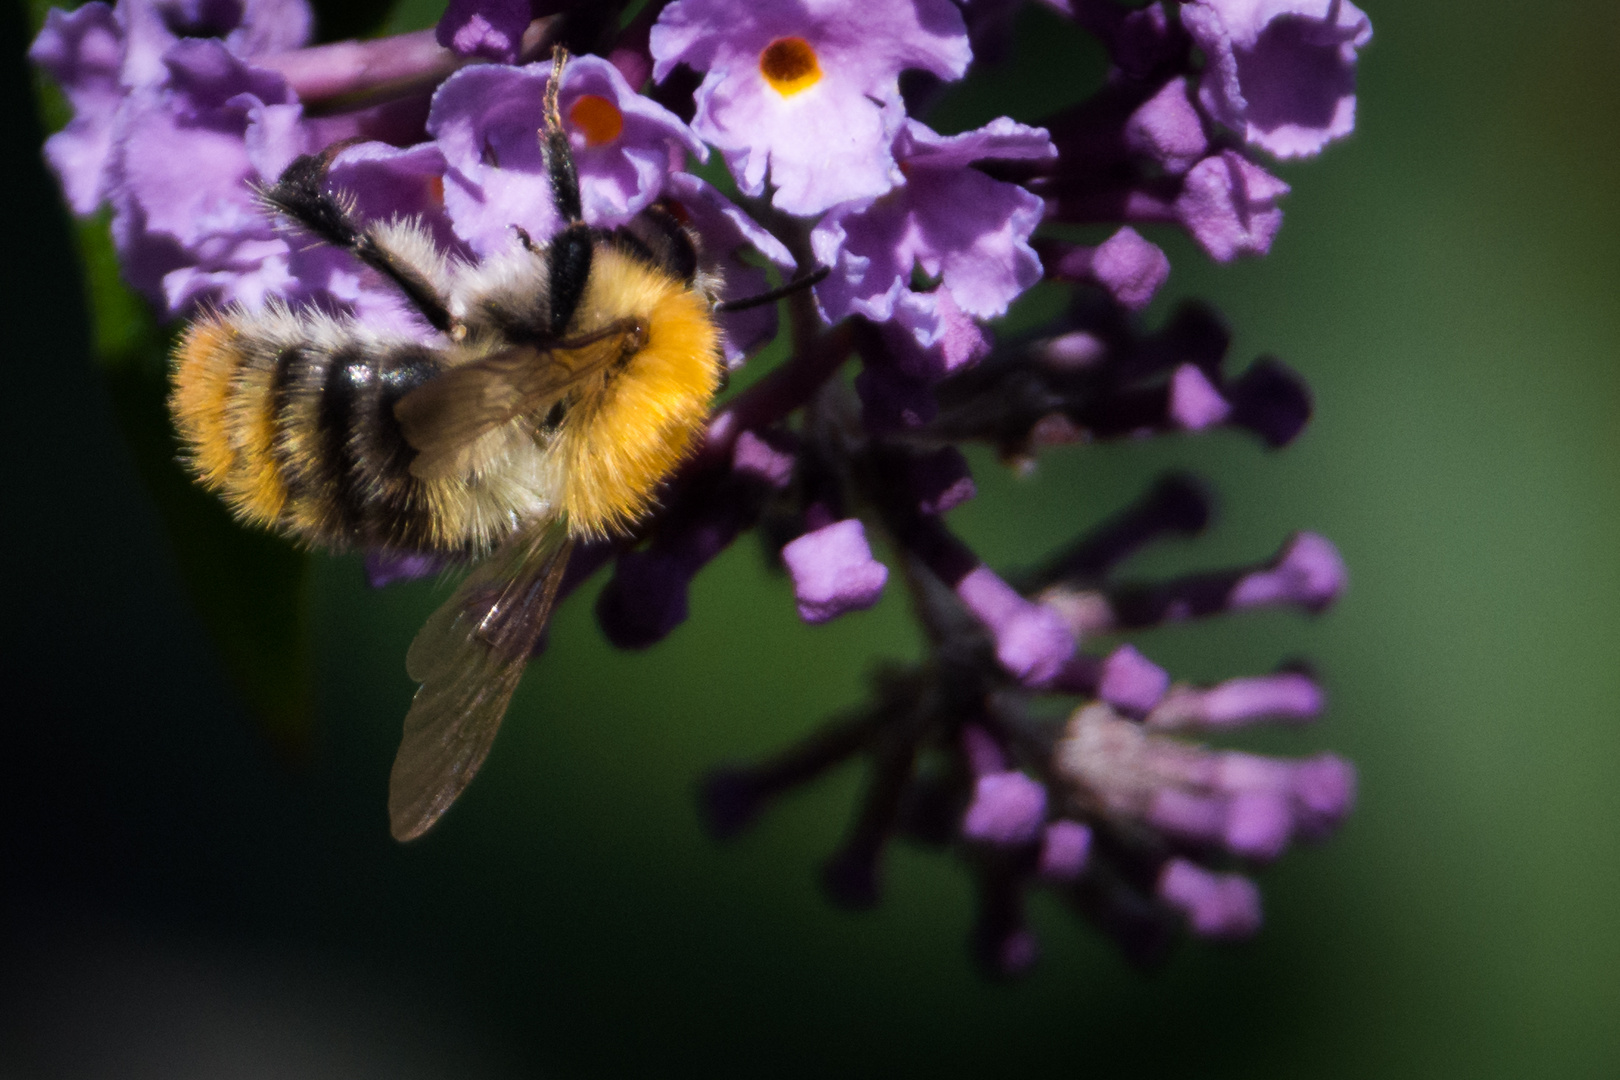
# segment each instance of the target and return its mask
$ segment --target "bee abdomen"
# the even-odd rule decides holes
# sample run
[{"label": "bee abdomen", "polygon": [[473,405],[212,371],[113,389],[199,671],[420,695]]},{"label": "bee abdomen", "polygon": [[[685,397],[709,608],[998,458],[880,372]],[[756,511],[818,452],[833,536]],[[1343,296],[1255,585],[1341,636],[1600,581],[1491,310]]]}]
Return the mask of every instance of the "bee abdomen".
[{"label": "bee abdomen", "polygon": [[435,350],[417,343],[364,337],[328,317],[269,312],[210,317],[195,323],[177,349],[171,404],[190,465],[204,484],[220,492],[239,516],[307,542],[336,547],[444,548],[456,542],[442,535],[426,484],[409,474],[412,453],[393,414],[393,405],[405,394],[443,369],[443,361]]}]

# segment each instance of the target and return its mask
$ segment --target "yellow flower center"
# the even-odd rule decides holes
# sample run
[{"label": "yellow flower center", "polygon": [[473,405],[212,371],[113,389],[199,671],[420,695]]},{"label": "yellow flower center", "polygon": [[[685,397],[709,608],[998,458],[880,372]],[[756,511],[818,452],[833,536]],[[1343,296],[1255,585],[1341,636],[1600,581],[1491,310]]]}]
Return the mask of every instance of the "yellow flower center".
[{"label": "yellow flower center", "polygon": [[822,77],[816,54],[808,42],[798,36],[775,39],[760,53],[760,69],[767,82],[784,97],[790,97],[816,84]]},{"label": "yellow flower center", "polygon": [[588,94],[580,97],[570,106],[568,114],[571,125],[583,134],[588,146],[601,146],[612,142],[618,138],[623,128],[623,116],[617,106],[611,101],[601,96]]}]

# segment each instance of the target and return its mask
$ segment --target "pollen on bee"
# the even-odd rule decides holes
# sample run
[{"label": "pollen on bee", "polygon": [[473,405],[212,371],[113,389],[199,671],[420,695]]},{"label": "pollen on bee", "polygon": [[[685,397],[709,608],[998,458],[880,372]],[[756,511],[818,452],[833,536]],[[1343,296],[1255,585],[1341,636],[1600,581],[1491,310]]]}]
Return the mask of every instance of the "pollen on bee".
[{"label": "pollen on bee", "polygon": [[580,97],[569,107],[568,114],[570,124],[584,135],[587,146],[594,147],[612,143],[620,136],[623,126],[623,114],[611,100],[598,95],[588,94]]},{"label": "pollen on bee", "polygon": [[759,63],[761,72],[768,83],[784,97],[790,97],[815,85],[822,77],[816,52],[808,42],[798,36],[774,39],[761,53]]}]

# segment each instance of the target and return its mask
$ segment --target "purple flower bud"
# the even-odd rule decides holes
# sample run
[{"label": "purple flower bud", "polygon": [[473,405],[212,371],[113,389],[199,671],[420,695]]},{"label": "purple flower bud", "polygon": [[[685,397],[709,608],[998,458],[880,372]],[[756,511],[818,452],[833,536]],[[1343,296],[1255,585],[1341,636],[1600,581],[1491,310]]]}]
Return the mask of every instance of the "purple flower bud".
[{"label": "purple flower bud", "polygon": [[1330,605],[1342,592],[1347,582],[1347,571],[1341,558],[1331,542],[1317,534],[1303,531],[1294,537],[1270,568],[1249,574],[1237,582],[1229,596],[1229,605],[1236,609],[1283,604],[1298,604],[1316,612]]},{"label": "purple flower bud", "polygon": [[1183,364],[1178,367],[1172,376],[1170,388],[1170,415],[1179,426],[1190,431],[1200,431],[1220,423],[1231,414],[1231,407],[1200,368],[1192,364]]},{"label": "purple flower bud", "polygon": [[1275,203],[1290,187],[1235,151],[1227,150],[1201,160],[1185,177],[1183,188],[1174,205],[1175,216],[1214,260],[1225,263],[1242,254],[1265,255],[1282,222],[1282,212]]},{"label": "purple flower bud", "polygon": [[523,34],[533,16],[530,0],[450,0],[449,6],[436,26],[436,41],[463,57],[474,57],[509,64],[517,60]]},{"label": "purple flower bud", "polygon": [[1147,713],[1162,698],[1170,682],[1168,673],[1141,654],[1134,646],[1127,644],[1116,649],[1104,663],[1097,693],[1101,699],[1121,709],[1135,713]]},{"label": "purple flower bud", "polygon": [[1085,870],[1090,854],[1092,832],[1088,826],[1069,819],[1059,819],[1048,824],[1044,830],[1038,866],[1040,875],[1050,881],[1065,882],[1075,880]]},{"label": "purple flower bud", "polygon": [[800,617],[812,625],[825,622],[847,612],[869,608],[879,600],[888,575],[888,568],[873,558],[860,519],[848,518],[804,534],[783,547],[781,555],[793,581]]},{"label": "purple flower bud", "polygon": [[1160,898],[1186,916],[1193,931],[1204,938],[1239,938],[1251,936],[1262,923],[1259,891],[1252,881],[1240,875],[1212,873],[1185,859],[1175,858],[1167,862],[1158,879],[1157,891]]},{"label": "purple flower bud", "polygon": [[1169,81],[1129,117],[1124,132],[1126,145],[1133,151],[1151,158],[1168,174],[1180,176],[1206,155],[1209,145],[1201,117],[1192,103],[1186,78],[1177,76]]},{"label": "purple flower bud", "polygon": [[1168,259],[1160,248],[1143,238],[1129,226],[1124,226],[1104,243],[1094,248],[1090,247],[1047,244],[1042,250],[1061,251],[1061,256],[1046,259],[1050,276],[1063,280],[1094,282],[1108,291],[1122,305],[1132,311],[1144,308],[1167,279],[1170,267]]},{"label": "purple flower bud", "polygon": [[1366,14],[1347,0],[1199,0],[1182,6],[1181,21],[1207,58],[1199,99],[1216,119],[1242,134],[1247,141],[1280,158],[1313,156],[1331,141],[1351,133],[1355,118],[1355,67],[1358,49],[1370,42],[1372,29]]},{"label": "purple flower bud", "polygon": [[1298,763],[1293,775],[1292,789],[1294,796],[1303,809],[1298,825],[1302,834],[1311,837],[1319,837],[1337,826],[1353,808],[1356,791],[1356,775],[1354,767],[1348,762],[1332,754],[1325,754]]},{"label": "purple flower bud", "polygon": [[1315,682],[1304,674],[1286,672],[1268,676],[1233,679],[1205,689],[1180,686],[1173,688],[1148,716],[1146,722],[1149,727],[1168,730],[1233,728],[1267,720],[1305,720],[1317,717],[1324,705],[1324,695]]},{"label": "purple flower bud", "polygon": [[959,580],[955,587],[956,595],[992,633],[995,639],[997,658],[1008,671],[1028,685],[1041,686],[1056,677],[1075,650],[1075,642],[1061,617],[1047,607],[1027,601],[989,568],[981,564]]},{"label": "purple flower bud", "polygon": [[1047,801],[1046,787],[1021,772],[1014,770],[986,774],[977,778],[973,800],[965,813],[961,827],[963,836],[970,840],[1002,846],[1021,845],[1034,840],[1045,820]]},{"label": "purple flower bud", "polygon": [[791,483],[796,461],[794,454],[779,449],[754,432],[744,431],[737,438],[733,451],[733,468],[737,473],[758,478],[774,489],[783,490]]},{"label": "purple flower bud", "polygon": [[706,75],[696,94],[695,131],[722,151],[740,188],[751,197],[763,194],[768,173],[775,207],[792,214],[813,215],[845,201],[879,196],[903,179],[888,148],[905,116],[897,79],[902,69],[920,69],[948,79],[960,78],[971,59],[964,24],[958,9],[946,0],[920,0],[872,5],[851,0],[833,0],[815,5],[754,3],[750,0],[678,0],[662,10],[648,40],[660,83],[681,63]]}]

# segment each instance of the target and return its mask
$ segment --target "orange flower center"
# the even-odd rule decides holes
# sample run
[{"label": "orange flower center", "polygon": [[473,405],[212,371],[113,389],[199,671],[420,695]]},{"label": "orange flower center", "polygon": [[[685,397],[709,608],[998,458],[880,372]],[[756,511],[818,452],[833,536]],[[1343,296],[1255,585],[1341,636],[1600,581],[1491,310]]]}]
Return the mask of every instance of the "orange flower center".
[{"label": "orange flower center", "polygon": [[613,102],[601,96],[588,94],[580,97],[570,106],[568,114],[572,126],[583,134],[589,147],[599,146],[611,143],[619,137],[623,127],[623,115]]},{"label": "orange flower center", "polygon": [[823,77],[816,54],[808,42],[798,36],[775,39],[760,53],[760,69],[766,81],[784,97],[790,97],[816,84]]}]

